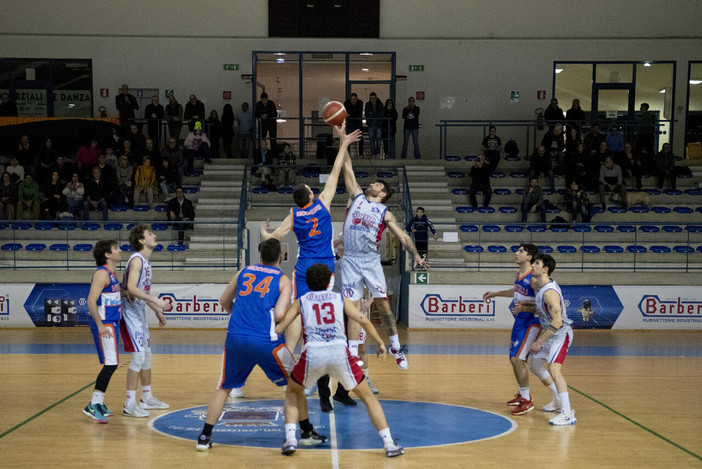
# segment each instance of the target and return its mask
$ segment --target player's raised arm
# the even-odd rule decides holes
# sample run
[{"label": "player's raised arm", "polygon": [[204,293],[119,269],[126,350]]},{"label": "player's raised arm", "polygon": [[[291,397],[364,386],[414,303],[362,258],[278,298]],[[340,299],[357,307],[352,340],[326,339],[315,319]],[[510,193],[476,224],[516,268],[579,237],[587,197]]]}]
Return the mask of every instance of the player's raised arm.
[{"label": "player's raised arm", "polygon": [[398,226],[395,216],[390,211],[386,211],[385,216],[385,223],[387,227],[399,240],[405,249],[413,255],[413,267],[421,266],[427,269],[430,267],[419,254],[413,242],[407,233]]},{"label": "player's raised arm", "polygon": [[292,322],[300,313],[300,304],[299,299],[290,305],[281,322],[277,323],[275,329],[275,333],[279,334],[283,333]]},{"label": "player's raised arm", "polygon": [[352,143],[360,140],[361,136],[361,130],[357,130],[347,135],[345,128],[345,120],[342,125],[334,127],[334,132],[339,139],[340,143],[340,147],[334,162],[333,166],[323,190],[318,197],[325,205],[329,206],[335,195],[339,177],[341,170],[344,166],[344,162],[348,154],[348,146]]},{"label": "player's raised arm", "polygon": [[110,284],[110,280],[108,272],[103,269],[99,269],[94,274],[91,282],[91,286],[87,300],[88,304],[89,312],[95,322],[100,336],[106,338],[112,337],[112,333],[111,329],[105,327],[99,314],[97,302],[100,297],[102,290]]},{"label": "player's raised arm", "polygon": [[344,176],[346,189],[349,195],[349,205],[351,200],[363,192],[361,188],[357,183],[351,160],[347,153],[344,159]]},{"label": "player's raised arm", "polygon": [[292,214],[289,214],[281,223],[281,225],[272,233],[268,233],[270,222],[268,219],[260,224],[260,229],[261,237],[263,241],[267,240],[271,238],[275,238],[279,240],[286,236],[292,229]]},{"label": "player's raised arm", "polygon": [[496,297],[513,297],[514,293],[514,289],[512,288],[513,289],[508,289],[500,291],[489,291],[484,293],[483,296],[483,300],[485,300]]},{"label": "player's raised arm", "polygon": [[274,317],[276,322],[281,321],[284,317],[288,309],[293,292],[292,283],[286,275],[282,275],[280,279],[280,294],[275,306],[274,311]]},{"label": "player's raised arm", "polygon": [[344,312],[348,318],[360,324],[368,334],[377,344],[377,354],[380,359],[384,359],[386,354],[386,349],[383,341],[371,321],[363,314],[359,310],[349,299],[344,298]]},{"label": "player's raised arm", "polygon": [[236,295],[237,280],[240,272],[238,272],[232,279],[227,286],[219,300],[222,307],[228,314],[231,314],[234,300]]}]

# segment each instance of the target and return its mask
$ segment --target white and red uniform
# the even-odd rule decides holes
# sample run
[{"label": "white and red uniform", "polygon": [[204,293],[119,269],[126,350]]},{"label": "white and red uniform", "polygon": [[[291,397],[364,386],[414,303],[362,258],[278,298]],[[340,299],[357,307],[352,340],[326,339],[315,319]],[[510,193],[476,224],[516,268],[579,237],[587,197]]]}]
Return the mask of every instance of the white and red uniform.
[{"label": "white and red uniform", "polygon": [[299,298],[305,346],[296,365],[293,369],[291,376],[295,381],[306,387],[313,384],[321,377],[327,374],[336,379],[348,390],[355,388],[364,378],[363,373],[355,358],[351,356],[346,346],[347,339],[345,334],[344,317],[344,298],[338,293],[326,290],[307,293]]},{"label": "white and red uniform", "polygon": [[572,321],[567,316],[566,308],[563,299],[563,295],[559,286],[554,280],[550,280],[537,292],[535,300],[537,311],[539,315],[542,330],[548,329],[552,322],[552,318],[544,301],[544,294],[549,290],[555,291],[559,296],[562,321],[562,327],[550,338],[543,343],[539,352],[534,355],[534,358],[540,358],[544,359],[549,363],[560,363],[562,364],[573,340]]},{"label": "white and red uniform", "polygon": [[[124,348],[126,352],[145,351],[149,346],[149,330],[146,318],[146,301],[138,298],[130,301],[126,296],[122,298],[122,320],[120,327],[123,336]],[[128,290],[128,280],[131,275],[138,275],[137,288],[150,295],[151,287],[152,272],[151,265],[146,258],[137,252],[133,254],[128,261],[124,274],[122,285],[123,290]],[[137,257],[141,258],[142,264],[141,271],[135,272],[131,270],[132,260]]]}]

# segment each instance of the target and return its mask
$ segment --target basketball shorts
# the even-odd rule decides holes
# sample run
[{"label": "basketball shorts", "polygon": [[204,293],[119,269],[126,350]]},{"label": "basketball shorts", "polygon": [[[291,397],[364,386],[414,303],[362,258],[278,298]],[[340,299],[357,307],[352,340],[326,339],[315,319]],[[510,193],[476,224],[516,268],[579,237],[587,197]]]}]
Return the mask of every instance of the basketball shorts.
[{"label": "basketball shorts", "polygon": [[565,326],[555,335],[542,344],[540,351],[535,354],[533,358],[539,358],[544,359],[549,363],[557,363],[562,364],[572,343],[573,337],[573,332],[571,327]]},{"label": "basketball shorts", "polygon": [[118,365],[119,363],[118,347],[120,330],[118,321],[103,321],[103,323],[107,328],[112,330],[112,337],[107,339],[99,335],[97,326],[92,319],[90,322],[90,329],[95,343],[100,364],[107,365]]},{"label": "basketball shorts", "polygon": [[354,256],[344,255],[342,258],[342,295],[352,301],[360,300],[363,295],[363,289],[365,284],[373,298],[387,298],[387,286],[385,277],[378,253],[372,253],[361,256]]},{"label": "basketball shorts", "polygon": [[306,281],[306,273],[308,268],[313,265],[319,263],[326,264],[330,269],[332,273],[329,289],[333,289],[334,283],[335,261],[334,257],[329,258],[309,259],[298,259],[293,272],[294,299],[297,299],[310,291]]},{"label": "basketball shorts", "polygon": [[364,374],[357,362],[356,358],[351,356],[345,345],[333,345],[329,346],[307,347],[300,356],[297,363],[294,367],[291,376],[293,380],[306,387],[312,386],[321,377],[327,374],[338,381],[346,390],[353,390],[364,378]]},{"label": "basketball shorts", "polygon": [[138,352],[147,350],[150,346],[150,337],[148,325],[146,319],[145,310],[146,306],[143,307],[133,303],[128,303],[123,301],[122,316],[120,327],[122,333],[125,352]]},{"label": "basketball shorts", "polygon": [[247,378],[256,364],[262,369],[270,381],[279,386],[287,385],[288,376],[295,363],[294,358],[285,344],[284,339],[280,339],[276,341],[267,341],[228,334],[225,342],[225,346],[222,358],[222,372],[218,385],[218,389],[230,389],[244,386]]},{"label": "basketball shorts", "polygon": [[540,334],[541,328],[539,319],[531,314],[526,317],[516,316],[512,331],[510,341],[510,347],[509,358],[516,357],[523,361],[527,361],[530,352],[529,351],[532,344]]}]

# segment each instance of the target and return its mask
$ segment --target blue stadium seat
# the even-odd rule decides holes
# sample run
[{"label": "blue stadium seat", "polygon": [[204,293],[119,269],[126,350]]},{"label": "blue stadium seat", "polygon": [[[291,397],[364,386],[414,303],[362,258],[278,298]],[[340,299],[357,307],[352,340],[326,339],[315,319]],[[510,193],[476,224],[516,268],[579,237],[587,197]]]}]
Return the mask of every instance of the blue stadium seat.
[{"label": "blue stadium seat", "polygon": [[470,206],[458,206],[457,208],[456,206],[456,211],[459,213],[473,213],[474,209]]},{"label": "blue stadium seat", "polygon": [[603,248],[606,253],[622,253],[624,250],[621,246],[615,245],[608,245]]},{"label": "blue stadium seat", "polygon": [[546,211],[546,213],[553,214],[557,213],[561,213],[561,209],[557,207],[553,206],[551,208],[547,208]]},{"label": "blue stadium seat", "polygon": [[478,245],[465,245],[464,250],[468,253],[480,253],[484,250],[482,246]]},{"label": "blue stadium seat", "polygon": [[195,186],[190,186],[186,187],[183,187],[183,192],[186,194],[191,194],[199,192],[199,188]]},{"label": "blue stadium seat", "polygon": [[669,253],[671,252],[671,248],[667,246],[663,245],[652,245],[649,250],[654,253]]},{"label": "blue stadium seat", "polygon": [[17,251],[22,249],[22,244],[18,243],[7,243],[2,245],[1,249],[4,251]]},{"label": "blue stadium seat", "polygon": [[693,174],[679,174],[681,173],[677,174],[677,178],[684,179],[688,179],[693,177]]},{"label": "blue stadium seat", "polygon": [[702,244],[700,247],[699,245],[696,249],[697,251],[702,253]]},{"label": "blue stadium seat", "polygon": [[550,246],[546,245],[540,245],[542,246],[537,246],[540,253],[553,253],[554,249]]},{"label": "blue stadium seat", "polygon": [[256,187],[251,191],[255,194],[265,194],[269,193],[269,190],[265,188],[260,187]]},{"label": "blue stadium seat", "polygon": [[496,212],[494,211],[496,210],[492,207],[479,207],[478,210],[479,213],[487,214]]},{"label": "blue stadium seat", "polygon": [[60,221],[57,226],[59,230],[71,231],[76,229],[77,226],[75,222],[71,221]]},{"label": "blue stadium seat", "polygon": [[120,223],[105,223],[104,225],[104,229],[110,231],[120,231],[123,227],[124,226]]},{"label": "blue stadium seat", "polygon": [[506,225],[505,227],[505,231],[510,232],[522,232],[524,228],[523,226],[519,225]]},{"label": "blue stadium seat", "polygon": [[155,206],[154,209],[155,212],[161,212],[159,213],[165,212],[167,208],[166,205],[161,204]]},{"label": "blue stadium seat", "polygon": [[581,224],[574,224],[572,228],[574,232],[591,232],[591,228],[589,225],[580,223]]},{"label": "blue stadium seat", "polygon": [[576,253],[577,249],[573,246],[567,245],[561,245],[557,247],[558,252],[561,253]]},{"label": "blue stadium seat", "polygon": [[133,210],[136,212],[145,212],[150,210],[150,206],[149,205],[141,204],[139,205],[135,205],[133,206]]},{"label": "blue stadium seat", "polygon": [[476,232],[478,231],[478,227],[475,225],[469,225],[465,224],[460,226],[460,230],[464,232]]},{"label": "blue stadium seat", "polygon": [[623,207],[615,206],[611,206],[606,209],[611,213],[618,214],[625,213],[627,210]]},{"label": "blue stadium seat", "polygon": [[75,251],[84,252],[91,251],[93,248],[92,244],[84,243],[80,243],[82,244],[77,244],[73,246],[73,250]]},{"label": "blue stadium seat", "polygon": [[511,252],[515,253],[519,250],[520,246],[518,245],[514,245],[510,247]]},{"label": "blue stadium seat", "polygon": [[182,252],[186,250],[187,246],[184,244],[170,244],[167,246],[167,250],[171,252]]},{"label": "blue stadium seat", "polygon": [[459,188],[455,188],[451,190],[454,195],[467,195],[468,193],[467,189]]},{"label": "blue stadium seat", "polygon": [[648,207],[642,206],[634,206],[630,208],[631,212],[639,214],[646,213],[650,212],[649,211]]},{"label": "blue stadium seat", "polygon": [[507,249],[505,246],[497,245],[491,245],[489,246],[488,247],[488,251],[492,253],[503,253],[507,251]]},{"label": "blue stadium seat", "polygon": [[4,230],[5,229],[9,226],[8,223],[0,221],[0,229]]},{"label": "blue stadium seat", "polygon": [[554,193],[549,189],[551,188],[543,188],[542,191],[543,195],[551,195]]},{"label": "blue stadium seat", "polygon": [[504,178],[506,177],[505,173],[495,171],[497,172],[493,172],[490,176],[492,178],[496,178],[496,179],[500,178]]},{"label": "blue stadium seat", "polygon": [[674,196],[681,195],[682,195],[682,191],[681,190],[673,189],[667,189],[663,191],[665,194]]},{"label": "blue stadium seat", "polygon": [[355,171],[355,176],[357,179],[362,178],[367,178],[369,175],[369,173],[365,171]]},{"label": "blue stadium seat", "polygon": [[166,223],[152,223],[151,227],[152,231],[163,231],[167,229],[168,228],[168,224]]},{"label": "blue stadium seat", "polygon": [[702,207],[698,207],[694,210],[697,212],[702,213]]},{"label": "blue stadium seat", "polygon": [[69,247],[69,245],[65,243],[56,243],[49,246],[49,250],[52,251],[58,251],[56,252],[64,251],[68,251]]},{"label": "blue stadium seat", "polygon": [[293,188],[289,187],[281,187],[276,191],[280,194],[292,194],[293,190]]},{"label": "blue stadium seat", "polygon": [[639,228],[640,231],[647,233],[656,233],[660,231],[660,229],[658,226],[650,225],[641,225]]},{"label": "blue stadium seat", "polygon": [[693,208],[681,206],[677,206],[673,209],[676,213],[683,214],[689,214],[694,212]]},{"label": "blue stadium seat", "polygon": [[581,246],[580,250],[585,253],[598,253],[600,252],[600,248],[596,246],[592,245],[583,245],[585,246]]},{"label": "blue stadium seat", "polygon": [[461,178],[465,177],[465,174],[463,172],[457,171],[451,171],[447,174],[449,178]]},{"label": "blue stadium seat", "polygon": [[660,195],[661,193],[661,191],[656,189],[643,189],[643,192],[645,192],[649,195]]},{"label": "blue stadium seat", "polygon": [[600,204],[595,204],[597,205],[592,205],[590,211],[592,215],[598,214],[600,213],[604,213],[604,210]]},{"label": "blue stadium seat", "polygon": [[467,155],[464,157],[465,161],[475,161],[477,159],[477,155]]},{"label": "blue stadium seat", "polygon": [[570,231],[569,230],[569,228],[564,226],[557,226],[551,225],[550,227],[550,231],[558,233],[562,233]]},{"label": "blue stadium seat", "polygon": [[668,207],[662,206],[653,206],[651,210],[656,213],[662,214],[665,213],[670,213],[671,211],[672,210]]},{"label": "blue stadium seat", "polygon": [[674,246],[673,249],[675,252],[684,254],[693,253],[694,249],[690,246],[684,245],[677,245],[679,246]]},{"label": "blue stadium seat", "polygon": [[686,194],[696,196],[702,195],[702,189],[688,189],[684,191]]},{"label": "blue stadium seat", "polygon": [[501,230],[500,226],[496,225],[483,225],[482,230],[485,232],[497,232],[501,231]]},{"label": "blue stadium seat", "polygon": [[15,230],[27,230],[31,228],[33,224],[26,222],[17,221],[12,224],[12,228]]},{"label": "blue stadium seat", "polygon": [[312,187],[311,189],[313,193],[313,194],[318,195],[320,193],[320,189],[316,187]]},{"label": "blue stadium seat", "polygon": [[505,195],[509,195],[511,194],[511,190],[510,189],[502,188],[498,188],[493,191],[495,195],[501,195],[499,196]]},{"label": "blue stadium seat", "polygon": [[98,223],[95,223],[86,222],[81,224],[81,229],[85,231],[94,231],[99,230],[100,226]]},{"label": "blue stadium seat", "polygon": [[625,233],[632,233],[636,231],[636,227],[631,225],[621,225],[617,227],[617,231]]},{"label": "blue stadium seat", "polygon": [[343,194],[347,191],[344,190],[346,189],[342,187],[338,187],[336,190],[336,194]]},{"label": "blue stadium seat", "polygon": [[675,233],[682,232],[682,228],[680,226],[674,225],[667,225],[663,226],[663,228],[664,231],[670,233]]},{"label": "blue stadium seat", "polygon": [[129,231],[133,228],[139,224],[136,222],[132,222],[127,225],[126,229]]},{"label": "blue stadium seat", "polygon": [[163,245],[161,244],[157,244],[154,249],[153,251],[158,252],[162,251],[163,249]]},{"label": "blue stadium seat", "polygon": [[631,253],[643,253],[647,252],[647,251],[646,247],[639,245],[630,245],[626,247],[627,251]]},{"label": "blue stadium seat", "polygon": [[446,161],[452,161],[450,162],[460,161],[461,159],[461,157],[457,155],[448,155],[445,157]]},{"label": "blue stadium seat", "polygon": [[515,155],[516,156],[513,156],[507,155],[505,158],[506,161],[520,161],[520,157]]},{"label": "blue stadium seat", "polygon": [[54,224],[51,222],[36,222],[34,226],[35,229],[44,231],[45,230],[50,230],[53,228]]},{"label": "blue stadium seat", "polygon": [[501,213],[508,214],[512,214],[517,212],[517,210],[515,207],[509,206],[502,206],[504,207],[500,207],[499,210]]},{"label": "blue stadium seat", "polygon": [[134,250],[134,248],[129,244],[127,243],[120,245],[120,249],[124,252],[133,252]]},{"label": "blue stadium seat", "polygon": [[523,195],[524,191],[524,189],[520,188],[514,190],[515,194],[520,195],[520,196]]},{"label": "blue stadium seat", "polygon": [[546,226],[544,225],[529,225],[526,229],[530,232],[545,232],[546,230]]},{"label": "blue stadium seat", "polygon": [[391,178],[395,175],[392,171],[388,171],[387,170],[383,171],[378,171],[377,173],[377,177],[381,179],[384,179]]},{"label": "blue stadium seat", "polygon": [[702,226],[700,225],[687,225],[684,229],[690,232],[698,233],[702,232]]},{"label": "blue stadium seat", "polygon": [[47,248],[46,244],[40,243],[33,243],[26,246],[25,245],[25,250],[30,251],[42,251]]},{"label": "blue stadium seat", "polygon": [[606,225],[596,225],[595,227],[595,231],[602,233],[609,233],[614,231],[614,229],[612,226]]},{"label": "blue stadium seat", "polygon": [[123,212],[127,210],[128,208],[129,207],[125,204],[112,204],[110,208],[112,211],[119,212]]},{"label": "blue stadium seat", "polygon": [[516,178],[521,179],[526,177],[526,172],[522,171],[514,171],[509,173],[512,178]]}]

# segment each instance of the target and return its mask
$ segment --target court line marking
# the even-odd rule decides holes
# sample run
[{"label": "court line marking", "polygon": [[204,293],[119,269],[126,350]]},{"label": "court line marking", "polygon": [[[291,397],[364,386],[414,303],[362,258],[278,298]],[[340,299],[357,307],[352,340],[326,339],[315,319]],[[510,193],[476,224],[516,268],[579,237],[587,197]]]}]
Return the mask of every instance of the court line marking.
[{"label": "court line marking", "polygon": [[667,438],[638,422],[624,415],[618,411],[579,390],[569,385],[568,388],[598,404],[624,419],[668,443],[696,458],[702,461],[702,456],[699,455],[689,450]]},{"label": "court line marking", "polygon": [[96,381],[93,381],[82,388],[72,393],[60,400],[30,417],[24,421],[18,424],[1,434],[0,435],[0,439],[15,431],[30,422],[57,406],[92,386],[96,385]]},{"label": "court line marking", "polygon": [[335,419],[334,413],[330,411],[329,416],[330,437],[331,443],[331,451],[332,469],[339,469],[339,454],[337,444],[337,439]]}]

